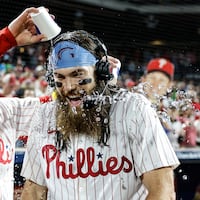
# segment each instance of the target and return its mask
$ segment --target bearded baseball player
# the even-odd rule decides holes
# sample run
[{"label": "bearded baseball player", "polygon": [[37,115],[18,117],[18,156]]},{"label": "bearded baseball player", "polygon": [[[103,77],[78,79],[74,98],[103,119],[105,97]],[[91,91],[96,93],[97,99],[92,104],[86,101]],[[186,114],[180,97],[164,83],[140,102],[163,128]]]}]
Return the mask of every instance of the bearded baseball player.
[{"label": "bearded baseball player", "polygon": [[[48,96],[44,98],[26,98],[22,99],[14,98],[0,98],[0,124],[1,122],[0,131],[0,200],[13,200],[14,176],[13,178],[14,165],[15,143],[17,138],[22,135],[23,136],[28,135],[32,119],[35,112],[38,108],[42,102],[46,101],[50,98]],[[43,34],[36,35],[32,32],[34,27],[33,24],[29,24],[30,20],[30,13],[37,13],[39,9],[31,7],[25,10],[5,28],[0,31],[0,56],[13,46],[20,45],[26,45],[38,42],[45,37]],[[121,66],[119,60],[108,55],[108,60],[110,64],[110,70],[113,69],[114,71],[119,70],[120,66]],[[116,77],[115,80],[113,79],[112,81],[116,81]]]},{"label": "bearded baseball player", "polygon": [[170,200],[175,199],[175,195],[173,175],[173,169],[178,166],[179,162],[163,129],[156,113],[151,106],[150,102],[141,94],[133,93],[109,84],[114,76],[110,73],[106,47],[98,38],[85,31],[74,31],[61,34],[53,41],[50,49],[47,79],[49,83],[55,90],[55,100],[42,104],[34,115],[24,160],[22,174],[27,179],[22,194],[22,200],[42,199],[55,200],[141,200],[147,199],[160,200]]}]

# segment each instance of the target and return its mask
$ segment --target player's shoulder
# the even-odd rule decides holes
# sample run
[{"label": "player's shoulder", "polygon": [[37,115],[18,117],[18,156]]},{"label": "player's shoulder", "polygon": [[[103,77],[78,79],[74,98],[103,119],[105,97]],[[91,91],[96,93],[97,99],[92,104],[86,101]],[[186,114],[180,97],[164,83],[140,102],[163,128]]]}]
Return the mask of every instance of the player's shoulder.
[{"label": "player's shoulder", "polygon": [[150,105],[151,103],[143,94],[136,92],[129,91],[127,90],[121,89],[118,94],[119,95],[116,95],[118,100],[122,100],[122,102],[129,103],[142,103]]},{"label": "player's shoulder", "polygon": [[27,107],[34,106],[40,103],[38,98],[34,97],[19,98],[17,97],[3,97],[1,98],[0,99],[0,106],[3,105],[1,106],[8,107]]},{"label": "player's shoulder", "polygon": [[47,100],[49,101],[45,101],[41,102],[40,100],[40,104],[35,115],[38,115],[34,118],[39,118],[35,120],[38,121],[38,119],[41,120],[42,118],[43,122],[48,122],[49,118],[50,120],[49,116],[53,115],[56,109],[56,102],[53,100]]}]

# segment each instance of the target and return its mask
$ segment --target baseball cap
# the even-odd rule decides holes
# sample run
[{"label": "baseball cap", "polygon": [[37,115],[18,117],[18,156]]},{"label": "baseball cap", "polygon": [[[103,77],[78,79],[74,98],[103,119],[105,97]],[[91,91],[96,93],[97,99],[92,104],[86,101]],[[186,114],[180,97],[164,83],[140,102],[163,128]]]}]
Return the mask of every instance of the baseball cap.
[{"label": "baseball cap", "polygon": [[174,73],[174,64],[172,63],[168,60],[164,58],[156,58],[151,60],[150,60],[148,64],[147,65],[147,73],[154,71],[160,71],[164,73],[168,76],[171,78],[169,79],[173,79]]}]

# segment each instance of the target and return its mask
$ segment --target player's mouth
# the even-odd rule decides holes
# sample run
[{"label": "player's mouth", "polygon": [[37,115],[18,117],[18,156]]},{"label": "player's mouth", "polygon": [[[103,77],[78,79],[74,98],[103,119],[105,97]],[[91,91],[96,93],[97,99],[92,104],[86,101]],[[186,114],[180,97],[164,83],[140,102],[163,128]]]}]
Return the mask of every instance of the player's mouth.
[{"label": "player's mouth", "polygon": [[67,98],[69,103],[71,107],[77,107],[81,105],[83,101],[83,98],[80,96],[68,96]]}]

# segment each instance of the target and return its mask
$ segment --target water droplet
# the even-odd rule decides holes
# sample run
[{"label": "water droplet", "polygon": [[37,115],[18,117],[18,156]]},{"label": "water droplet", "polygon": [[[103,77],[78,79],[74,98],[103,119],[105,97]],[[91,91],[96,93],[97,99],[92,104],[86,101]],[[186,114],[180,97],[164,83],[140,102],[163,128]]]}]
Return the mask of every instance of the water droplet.
[{"label": "water droplet", "polygon": [[84,94],[86,92],[82,89],[80,90],[79,91],[80,94]]},{"label": "water droplet", "polygon": [[102,111],[101,110],[101,107],[99,107],[95,110],[98,112]]},{"label": "water droplet", "polygon": [[104,120],[104,124],[107,124],[108,122],[108,118],[105,118]]},{"label": "water droplet", "polygon": [[82,113],[82,117],[86,117],[86,114],[84,113]]},{"label": "water droplet", "polygon": [[72,112],[75,114],[77,114],[76,106],[75,108],[74,105],[72,108]]},{"label": "water droplet", "polygon": [[179,168],[178,173],[182,173],[183,171],[184,170],[180,169]]},{"label": "water droplet", "polygon": [[182,178],[185,182],[186,181],[188,180],[188,176],[187,175],[183,175]]},{"label": "water droplet", "polygon": [[101,120],[101,118],[100,117],[96,117],[96,122],[100,122]]}]

